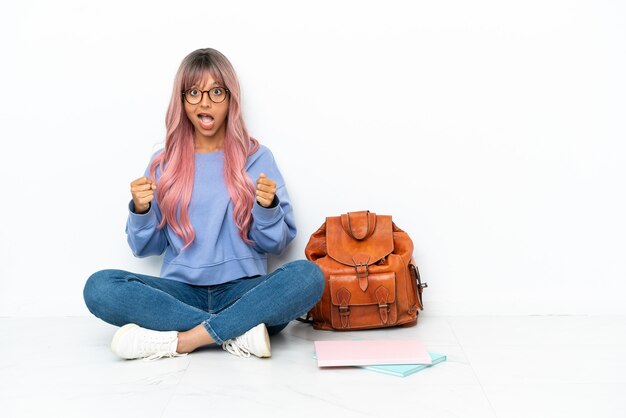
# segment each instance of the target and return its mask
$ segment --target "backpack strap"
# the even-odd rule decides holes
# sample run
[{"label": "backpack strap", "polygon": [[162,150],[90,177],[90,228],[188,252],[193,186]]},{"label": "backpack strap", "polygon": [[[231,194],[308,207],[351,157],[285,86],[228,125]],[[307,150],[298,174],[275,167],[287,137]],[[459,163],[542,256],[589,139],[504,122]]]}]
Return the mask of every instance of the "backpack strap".
[{"label": "backpack strap", "polygon": [[428,287],[428,283],[422,283],[419,271],[416,264],[415,265],[412,261],[409,265],[409,270],[411,271],[413,278],[416,282],[417,291],[417,295],[420,306],[420,310],[423,310],[423,304],[422,293],[424,288]]},{"label": "backpack strap", "polygon": [[311,316],[310,316],[309,313],[305,314],[304,318],[302,317],[297,317],[296,320],[300,322],[311,324],[313,323],[313,320]]}]

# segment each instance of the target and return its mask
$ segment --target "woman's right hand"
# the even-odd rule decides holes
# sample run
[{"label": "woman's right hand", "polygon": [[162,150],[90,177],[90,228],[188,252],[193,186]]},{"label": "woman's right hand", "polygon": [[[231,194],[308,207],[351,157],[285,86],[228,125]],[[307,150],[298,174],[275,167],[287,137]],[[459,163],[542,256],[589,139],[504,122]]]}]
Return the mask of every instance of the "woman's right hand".
[{"label": "woman's right hand", "polygon": [[135,208],[135,213],[142,214],[147,212],[150,207],[150,203],[154,198],[154,191],[157,187],[155,182],[146,176],[144,176],[131,182],[131,193]]}]

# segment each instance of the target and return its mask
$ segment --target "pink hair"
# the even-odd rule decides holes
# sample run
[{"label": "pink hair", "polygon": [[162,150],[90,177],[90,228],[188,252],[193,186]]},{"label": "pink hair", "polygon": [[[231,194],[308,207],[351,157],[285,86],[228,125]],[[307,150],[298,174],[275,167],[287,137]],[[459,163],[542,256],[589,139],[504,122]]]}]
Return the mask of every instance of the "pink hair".
[{"label": "pink hair", "polygon": [[197,49],[184,58],[176,74],[172,95],[166,116],[166,138],[164,150],[155,157],[150,166],[150,177],[155,180],[156,168],[160,168],[162,175],[157,183],[157,202],[163,215],[159,230],[167,224],[185,243],[183,250],[193,242],[195,234],[188,212],[194,180],[194,159],[195,155],[194,136],[194,129],[185,112],[183,101],[182,92],[195,84],[200,84],[207,74],[229,90],[230,100],[226,123],[224,145],[224,176],[227,188],[234,205],[233,217],[241,238],[247,243],[251,243],[248,234],[252,220],[252,208],[255,198],[255,188],[245,169],[247,157],[258,150],[259,144],[257,140],[249,136],[242,117],[240,107],[240,86],[234,69],[226,57],[214,48]]}]

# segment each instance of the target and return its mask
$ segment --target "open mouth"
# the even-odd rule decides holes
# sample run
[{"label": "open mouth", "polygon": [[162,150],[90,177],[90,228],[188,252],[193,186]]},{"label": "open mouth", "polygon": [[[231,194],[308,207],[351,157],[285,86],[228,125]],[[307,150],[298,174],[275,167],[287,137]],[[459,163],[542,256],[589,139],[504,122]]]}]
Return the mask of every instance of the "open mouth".
[{"label": "open mouth", "polygon": [[212,128],[214,123],[214,119],[211,115],[204,113],[198,115],[198,118],[203,129],[210,129]]}]

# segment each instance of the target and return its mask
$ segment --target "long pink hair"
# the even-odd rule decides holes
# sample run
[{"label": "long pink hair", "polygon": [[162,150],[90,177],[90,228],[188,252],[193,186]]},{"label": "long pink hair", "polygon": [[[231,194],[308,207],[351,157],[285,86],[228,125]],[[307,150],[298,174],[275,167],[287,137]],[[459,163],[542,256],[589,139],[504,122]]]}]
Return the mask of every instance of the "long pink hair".
[{"label": "long pink hair", "polygon": [[226,123],[224,145],[224,176],[227,188],[234,205],[233,218],[242,239],[251,244],[248,234],[252,220],[251,213],[255,198],[255,187],[245,171],[247,157],[258,150],[259,144],[257,140],[249,136],[242,117],[240,107],[240,89],[239,82],[233,67],[226,57],[215,49],[207,48],[194,51],[184,58],[176,74],[171,98],[166,116],[166,135],[165,148],[153,160],[150,166],[150,177],[155,179],[157,165],[163,173],[157,183],[157,202],[164,217],[157,228],[162,229],[166,223],[185,243],[183,250],[193,242],[195,234],[188,212],[194,180],[194,127],[185,113],[182,92],[196,84],[200,84],[208,74],[229,90],[230,100]]}]

